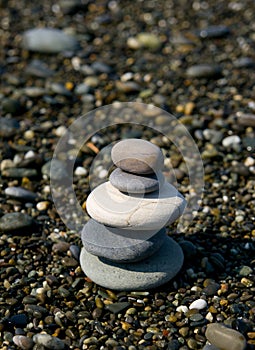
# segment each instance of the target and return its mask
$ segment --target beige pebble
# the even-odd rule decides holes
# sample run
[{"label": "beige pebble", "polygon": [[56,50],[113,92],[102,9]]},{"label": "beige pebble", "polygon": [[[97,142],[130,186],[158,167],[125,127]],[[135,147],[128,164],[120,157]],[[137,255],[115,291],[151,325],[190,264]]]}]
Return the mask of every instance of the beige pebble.
[{"label": "beige pebble", "polygon": [[42,202],[38,202],[36,206],[37,210],[42,211],[46,210],[49,206],[49,202],[47,201],[40,201]]}]

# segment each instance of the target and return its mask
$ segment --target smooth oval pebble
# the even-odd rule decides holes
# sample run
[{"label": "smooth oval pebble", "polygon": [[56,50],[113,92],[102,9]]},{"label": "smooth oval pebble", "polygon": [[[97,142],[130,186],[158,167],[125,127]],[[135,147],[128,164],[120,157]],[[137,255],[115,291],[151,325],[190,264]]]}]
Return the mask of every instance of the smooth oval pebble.
[{"label": "smooth oval pebble", "polygon": [[239,332],[233,329],[229,328],[222,324],[216,323],[212,323],[207,326],[206,333],[205,332],[206,337],[211,344],[217,347],[222,350],[229,350],[230,348],[230,343],[231,345],[231,350],[244,350],[246,346],[246,341],[243,335]]},{"label": "smooth oval pebble", "polygon": [[196,309],[200,310],[206,308],[207,306],[207,302],[203,299],[196,299],[198,300],[194,300],[190,305],[189,307],[190,311],[192,309]]},{"label": "smooth oval pebble", "polygon": [[130,172],[136,174],[149,174],[156,173],[163,168],[164,161],[164,157],[160,148],[153,144],[147,141],[140,139],[126,139],[121,141],[114,145],[111,152],[111,156],[113,161],[115,165],[125,171]]},{"label": "smooth oval pebble", "polygon": [[197,64],[199,65],[194,65],[188,68],[186,72],[187,77],[190,78],[217,78],[221,75],[222,71],[221,67],[217,65],[205,64]]},{"label": "smooth oval pebble", "polygon": [[100,185],[93,190],[88,197],[86,203],[86,208],[89,215],[95,220],[101,223],[112,227],[125,228],[136,230],[158,230],[164,226],[170,224],[179,218],[182,214],[186,205],[186,201],[174,186],[166,182],[159,191],[152,192],[141,196],[137,195],[130,196],[121,192],[111,185],[109,181]]},{"label": "smooth oval pebble", "polygon": [[20,126],[19,122],[15,119],[11,119],[2,117],[0,117],[0,137],[7,138],[12,136],[17,133],[18,130]]},{"label": "smooth oval pebble", "polygon": [[16,198],[22,200],[30,201],[34,201],[36,199],[37,195],[37,194],[31,191],[25,189],[21,187],[16,187],[12,186],[14,187],[7,187],[5,190],[5,194],[11,197]]},{"label": "smooth oval pebble", "polygon": [[158,190],[160,186],[164,183],[164,175],[160,172],[156,175],[137,175],[130,173],[124,171],[117,167],[110,175],[109,180],[114,187],[123,192],[130,193],[149,193]]},{"label": "smooth oval pebble", "polygon": [[147,288],[154,288],[167,282],[173,278],[179,271],[183,263],[183,254],[179,245],[172,239],[166,236],[165,241],[157,253],[142,261],[133,263],[119,263],[100,258],[87,252],[85,248],[82,248],[80,257],[80,261],[82,269],[87,276],[96,283],[106,288],[125,291],[126,290],[147,290]]},{"label": "smooth oval pebble", "polygon": [[16,335],[13,337],[13,341],[15,345],[16,345],[20,348],[24,350],[28,350],[32,348],[33,346],[33,340],[31,338],[21,335]]},{"label": "smooth oval pebble", "polygon": [[48,349],[55,350],[61,350],[65,348],[65,343],[60,339],[56,337],[52,336],[48,334],[37,334],[33,336],[33,340],[36,344],[41,345],[42,345]]},{"label": "smooth oval pebble", "polygon": [[151,235],[146,238],[138,232],[134,231],[133,230],[131,238],[128,234],[127,230],[123,229],[118,229],[103,225],[92,219],[87,222],[83,229],[81,236],[83,245],[90,254],[106,258],[113,261],[122,262],[131,262],[143,260],[156,252],[162,245],[166,236],[164,228],[155,234],[152,230]]},{"label": "smooth oval pebble", "polygon": [[230,32],[229,28],[227,26],[221,25],[212,25],[202,29],[198,32],[199,36],[203,39],[208,38],[220,38],[225,36],[229,34]]},{"label": "smooth oval pebble", "polygon": [[73,37],[58,29],[46,28],[35,28],[25,31],[23,35],[22,47],[30,51],[34,51],[44,53],[58,53],[64,51],[71,51],[76,50],[79,46],[78,41]]}]

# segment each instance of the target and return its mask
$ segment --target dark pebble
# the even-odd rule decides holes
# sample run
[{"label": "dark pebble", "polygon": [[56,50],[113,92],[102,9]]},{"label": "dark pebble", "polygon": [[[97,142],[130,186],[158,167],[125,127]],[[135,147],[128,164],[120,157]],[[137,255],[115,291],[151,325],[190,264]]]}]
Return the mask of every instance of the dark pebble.
[{"label": "dark pebble", "polygon": [[21,113],[22,113],[22,108],[20,102],[18,100],[7,98],[9,99],[4,99],[2,102],[2,107],[4,112],[9,113],[12,115],[17,115]]},{"label": "dark pebble", "polygon": [[179,243],[183,251],[185,259],[189,259],[195,256],[197,251],[197,249],[195,245],[191,242],[186,240],[184,240],[180,242]]},{"label": "dark pebble", "polygon": [[32,227],[34,223],[34,222],[33,218],[26,214],[15,212],[11,213],[8,213],[1,217],[0,220],[0,231],[5,232],[16,232],[18,231],[24,233],[28,229]]},{"label": "dark pebble", "polygon": [[0,137],[8,138],[16,134],[19,128],[19,122],[14,119],[0,117]]},{"label": "dark pebble", "polygon": [[202,290],[203,293],[208,296],[212,296],[217,293],[217,292],[220,288],[220,285],[218,283],[214,282],[211,283]]},{"label": "dark pebble", "polygon": [[16,327],[22,328],[26,327],[27,323],[28,323],[28,319],[26,315],[27,314],[16,314],[18,315],[14,315],[9,318],[9,320],[12,325]]},{"label": "dark pebble", "polygon": [[69,249],[71,253],[76,260],[79,260],[80,252],[80,247],[76,245],[70,245],[70,248]]},{"label": "dark pebble", "polygon": [[228,27],[223,25],[212,25],[214,26],[209,26],[206,28],[204,28],[199,31],[198,32],[199,37],[203,39],[218,38],[224,37],[230,33],[230,31]]},{"label": "dark pebble", "polygon": [[234,66],[237,68],[253,68],[255,66],[255,62],[252,58],[248,57],[242,57],[234,61]]}]

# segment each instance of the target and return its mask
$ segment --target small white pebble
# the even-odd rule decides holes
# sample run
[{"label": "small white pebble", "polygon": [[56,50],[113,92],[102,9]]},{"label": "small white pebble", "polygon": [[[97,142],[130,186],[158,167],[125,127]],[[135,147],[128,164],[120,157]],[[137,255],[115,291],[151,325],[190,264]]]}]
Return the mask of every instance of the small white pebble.
[{"label": "small white pebble", "polygon": [[87,170],[83,167],[78,166],[75,170],[74,174],[78,176],[82,176],[87,174]]},{"label": "small white pebble", "polygon": [[232,135],[230,136],[229,136],[223,139],[222,144],[225,147],[230,147],[234,145],[239,144],[241,141],[240,137],[236,135]]},{"label": "small white pebble", "polygon": [[55,131],[55,135],[59,137],[63,136],[66,132],[67,130],[68,129],[64,126],[59,126]]},{"label": "small white pebble", "polygon": [[102,169],[99,173],[99,175],[98,175],[100,179],[102,179],[106,177],[107,177],[108,173],[109,172],[105,169]]},{"label": "small white pebble", "polygon": [[25,154],[24,159],[34,158],[35,156],[35,152],[31,150],[29,151]]},{"label": "small white pebble", "polygon": [[51,191],[51,189],[49,185],[48,185],[44,186],[45,187],[41,190],[45,193],[50,193]]},{"label": "small white pebble", "polygon": [[13,163],[16,165],[20,163],[21,162],[23,158],[20,156],[22,155],[16,154],[13,159]]},{"label": "small white pebble", "polygon": [[2,171],[6,169],[15,167],[15,166],[14,162],[10,159],[6,159],[2,160],[0,168],[1,172]]},{"label": "small white pebble", "polygon": [[211,312],[208,312],[205,317],[209,322],[213,322],[213,316]]},{"label": "small white pebble", "polygon": [[200,310],[203,309],[207,307],[207,302],[203,299],[199,299],[195,300],[190,304],[189,309],[196,309]]},{"label": "small white pebble", "polygon": [[191,291],[192,291],[196,292],[200,290],[201,289],[197,286],[193,286],[192,288],[191,286]]},{"label": "small white pebble", "polygon": [[244,165],[248,167],[251,166],[253,166],[255,163],[255,159],[251,157],[247,157],[244,162]]},{"label": "small white pebble", "polygon": [[181,305],[177,307],[176,310],[177,312],[181,312],[185,314],[186,313],[188,312],[188,307],[184,305]]},{"label": "small white pebble", "polygon": [[241,215],[239,215],[235,217],[235,221],[239,223],[243,221],[244,219],[245,218]]},{"label": "small white pebble", "polygon": [[34,139],[35,136],[34,131],[30,130],[28,130],[24,132],[24,137],[26,140],[30,140]]},{"label": "small white pebble", "polygon": [[36,206],[37,210],[42,211],[46,210],[48,208],[49,204],[49,202],[47,201],[41,201],[43,202],[38,202]]}]

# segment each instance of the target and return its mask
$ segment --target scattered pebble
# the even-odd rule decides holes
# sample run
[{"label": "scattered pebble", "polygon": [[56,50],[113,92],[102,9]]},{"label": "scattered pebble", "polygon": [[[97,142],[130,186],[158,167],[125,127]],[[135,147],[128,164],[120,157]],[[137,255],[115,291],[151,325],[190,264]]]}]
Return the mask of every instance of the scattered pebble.
[{"label": "scattered pebble", "polygon": [[210,343],[220,349],[223,349],[228,350],[229,348],[229,344],[231,344],[231,350],[241,350],[245,349],[246,345],[246,342],[244,336],[239,332],[233,329],[229,328],[222,324],[216,323],[212,323],[207,326],[206,332],[205,334]]},{"label": "scattered pebble", "polygon": [[27,50],[45,53],[58,53],[62,51],[72,51],[77,49],[79,45],[77,40],[73,37],[67,34],[61,30],[48,28],[36,28],[25,31],[23,35],[22,47]]}]

